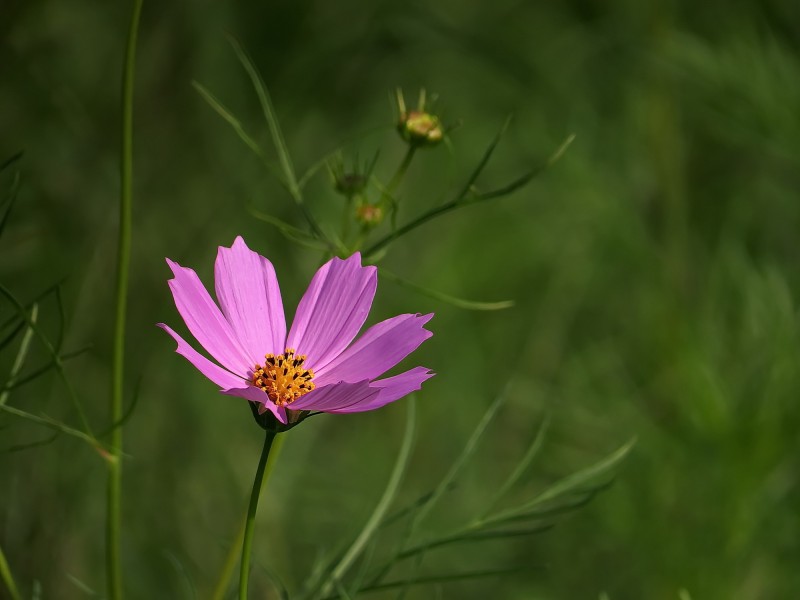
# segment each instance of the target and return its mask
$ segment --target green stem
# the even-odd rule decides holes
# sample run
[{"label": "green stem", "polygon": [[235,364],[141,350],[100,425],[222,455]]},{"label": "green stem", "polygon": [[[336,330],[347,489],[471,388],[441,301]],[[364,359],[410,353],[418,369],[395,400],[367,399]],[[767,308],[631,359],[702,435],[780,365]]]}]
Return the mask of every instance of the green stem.
[{"label": "green stem", "polygon": [[[122,87],[121,183],[115,319],[112,359],[110,410],[112,423],[118,423],[123,417],[123,386],[125,330],[131,245],[133,150],[132,146],[133,128],[133,97],[136,42],[143,0],[134,0],[124,62]],[[122,576],[120,550],[122,464],[122,427],[118,426],[111,432],[109,471],[107,494],[106,548],[107,570],[107,590],[110,600],[120,600],[122,596]]]},{"label": "green stem", "polygon": [[391,213],[391,226],[392,230],[396,230],[396,224],[398,209],[398,204],[392,195],[402,181],[414,157],[417,147],[418,146],[410,144],[398,168],[392,178],[389,182],[381,196],[380,203],[383,207],[389,201],[391,201],[392,210]]},{"label": "green stem", "polygon": [[11,600],[21,600],[22,598],[17,588],[4,554],[1,547],[0,550],[0,576],[8,589]]},{"label": "green stem", "polygon": [[277,434],[275,431],[267,430],[262,451],[253,484],[244,531],[241,556],[240,571],[239,600],[247,600],[247,594],[251,551],[256,513],[266,466],[272,444]]},{"label": "green stem", "polygon": [[[245,515],[242,520],[234,541],[231,545],[216,585],[212,594],[212,600],[222,600],[226,597],[230,581],[232,577],[240,552],[243,543],[247,520],[247,515]],[[273,443],[266,466],[261,489],[262,494],[272,472],[283,447],[285,436],[279,436]]]}]

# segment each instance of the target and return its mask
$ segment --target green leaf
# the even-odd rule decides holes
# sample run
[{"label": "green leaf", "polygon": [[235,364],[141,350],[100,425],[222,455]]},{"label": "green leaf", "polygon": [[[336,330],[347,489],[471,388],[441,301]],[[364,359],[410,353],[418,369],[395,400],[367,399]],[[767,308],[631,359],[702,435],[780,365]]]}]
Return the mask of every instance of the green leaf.
[{"label": "green leaf", "polygon": [[459,308],[470,310],[487,311],[500,310],[510,308],[515,303],[511,300],[489,302],[483,301],[473,301],[460,298],[435,290],[425,287],[402,278],[388,271],[384,268],[380,266],[380,274],[385,278],[407,288],[434,299],[441,301]]},{"label": "green leaf", "polygon": [[265,166],[276,179],[288,190],[290,186],[279,168],[272,163],[258,144],[245,130],[240,121],[209,91],[197,81],[193,81],[192,84],[194,88],[209,105],[216,112],[230,125],[239,137],[261,160]]},{"label": "green leaf", "polygon": [[321,251],[328,251],[329,247],[310,233],[304,231],[285,222],[278,218],[251,207],[247,211],[256,218],[273,226],[279,230],[284,237],[305,247]]},{"label": "green leaf", "polygon": [[254,64],[244,49],[234,37],[228,36],[229,41],[236,55],[249,77],[259,100],[279,161],[290,194],[303,213],[312,230],[318,238],[329,241],[312,214],[305,205],[289,152],[266,85]]}]

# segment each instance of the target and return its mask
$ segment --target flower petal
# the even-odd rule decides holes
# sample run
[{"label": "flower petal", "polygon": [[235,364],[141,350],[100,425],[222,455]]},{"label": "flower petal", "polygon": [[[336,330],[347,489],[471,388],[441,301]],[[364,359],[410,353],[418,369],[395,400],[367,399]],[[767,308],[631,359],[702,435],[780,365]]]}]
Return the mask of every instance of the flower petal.
[{"label": "flower petal", "polygon": [[263,414],[267,410],[271,411],[276,418],[283,424],[287,423],[286,411],[285,408],[279,407],[273,403],[263,391],[253,386],[248,386],[244,388],[234,388],[222,390],[223,394],[244,398],[259,405],[259,414]]},{"label": "flower petal", "polygon": [[241,386],[243,383],[243,378],[233,374],[207,359],[195,350],[180,336],[166,324],[160,323],[157,326],[164,330],[176,341],[178,345],[175,351],[185,358],[203,374],[218,386],[223,389]]},{"label": "flower petal", "polygon": [[244,376],[255,365],[256,357],[249,357],[243,348],[232,329],[212,299],[194,271],[167,259],[175,278],[168,281],[177,309],[192,334],[205,350],[223,366],[237,374]]},{"label": "flower petal", "polygon": [[351,382],[376,378],[393,367],[418,347],[423,342],[433,334],[422,327],[433,317],[433,313],[425,315],[415,314],[400,315],[377,324],[370,328],[351,346],[315,373],[315,383],[320,386],[337,381],[347,381]]},{"label": "flower petal", "polygon": [[370,387],[369,382],[365,381],[353,383],[342,382],[317,388],[297,399],[289,407],[294,410],[316,410],[326,412],[338,412],[352,405],[375,400],[380,393],[380,389]]},{"label": "flower petal", "polygon": [[223,313],[250,358],[262,359],[266,353],[279,354],[283,352],[286,335],[286,325],[280,291],[274,268],[270,261],[249,249],[240,235],[230,248],[219,246],[215,267],[215,285],[217,298]]},{"label": "flower petal", "polygon": [[380,390],[376,397],[329,412],[348,413],[374,410],[403,397],[412,392],[420,389],[423,382],[433,376],[433,372],[424,367],[417,367],[398,375],[381,380],[377,380],[370,383],[370,388]]},{"label": "flower petal", "polygon": [[367,317],[374,297],[377,285],[377,269],[373,266],[361,267],[361,257],[358,252],[345,260],[334,258],[318,270],[299,304],[287,341],[287,347],[296,349],[297,353],[307,355],[306,366],[311,369],[321,369],[344,350],[357,334]]}]

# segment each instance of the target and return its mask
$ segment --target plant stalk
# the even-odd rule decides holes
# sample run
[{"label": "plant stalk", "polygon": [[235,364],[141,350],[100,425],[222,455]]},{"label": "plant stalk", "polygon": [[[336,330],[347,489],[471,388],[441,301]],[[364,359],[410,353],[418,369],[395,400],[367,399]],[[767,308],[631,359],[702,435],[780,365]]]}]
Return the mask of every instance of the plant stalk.
[{"label": "plant stalk", "polygon": [[242,547],[240,571],[239,600],[247,600],[247,595],[251,552],[255,520],[265,469],[273,442],[277,434],[275,431],[267,430],[265,436],[264,443],[254,480],[245,525]]},{"label": "plant stalk", "polygon": [[[136,44],[143,0],[134,0],[124,60],[122,91],[121,181],[116,293],[116,307],[113,345],[110,405],[111,423],[118,423],[123,417],[124,350],[131,244],[133,190],[132,186],[133,164],[133,100]],[[111,433],[108,483],[107,490],[106,552],[107,568],[107,589],[110,600],[122,600],[122,575],[120,551],[122,462],[122,426],[116,426]]]}]

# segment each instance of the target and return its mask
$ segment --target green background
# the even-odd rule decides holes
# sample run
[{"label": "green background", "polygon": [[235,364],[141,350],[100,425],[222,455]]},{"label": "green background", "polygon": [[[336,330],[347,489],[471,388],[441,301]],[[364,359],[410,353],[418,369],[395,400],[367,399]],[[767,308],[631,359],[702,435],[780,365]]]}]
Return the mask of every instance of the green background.
[{"label": "green background", "polygon": [[[420,86],[435,94],[452,146],[420,150],[400,190],[400,223],[444,200],[467,176],[509,113],[514,120],[477,187],[491,190],[540,163],[572,132],[578,137],[558,164],[511,197],[457,211],[418,229],[393,245],[381,265],[420,285],[473,300],[515,300],[514,308],[495,312],[469,312],[382,280],[368,324],[402,312],[435,312],[434,335],[405,365],[426,365],[438,373],[420,392],[418,443],[397,506],[421,496],[440,482],[488,405],[510,383],[509,398],[469,467],[425,527],[441,532],[477,513],[521,456],[547,413],[554,421],[544,450],[512,499],[521,500],[638,436],[638,443],[610,489],[542,535],[431,551],[422,574],[520,566],[513,576],[414,589],[409,598],[680,598],[791,598],[800,590],[800,342],[797,317],[800,200],[800,4],[787,0],[756,2],[420,2],[206,2],[144,2],[136,77],[134,238],[126,369],[128,402],[139,382],[139,402],[125,430],[123,555],[128,598],[183,598],[191,585],[205,599],[243,512],[262,438],[242,400],[222,396],[181,357],[155,322],[182,325],[169,295],[165,255],[195,269],[210,287],[216,250],[239,234],[275,264],[289,316],[320,260],[320,253],[295,246],[247,211],[248,204],[303,228],[302,217],[274,178],[191,86],[197,80],[218,96],[265,148],[270,142],[255,95],[224,35],[239,38],[265,77],[297,168],[302,171],[339,146],[364,158],[381,149],[375,174],[386,183],[405,151],[393,128],[392,91],[400,85],[411,103]],[[0,8],[0,160],[22,149],[20,197],[0,242],[0,279],[23,302],[63,279],[67,350],[92,347],[66,367],[96,430],[106,425],[118,208],[119,86],[129,3],[6,0]],[[372,414],[316,417],[290,433],[260,509],[254,558],[296,590],[320,555],[353,537],[382,492],[401,440],[405,413],[402,401]],[[39,580],[43,598],[92,598],[75,580],[103,595],[104,463],[85,445],[64,435],[44,446],[6,453],[17,445],[48,438],[47,429],[0,415],[0,542],[25,596]],[[62,386],[52,373],[12,392],[10,405],[77,423]],[[323,222],[338,226],[342,206],[323,170],[307,189],[308,205]],[[41,305],[43,327],[55,337],[58,311],[52,297]],[[252,580],[253,598],[275,594],[266,574],[257,567]],[[24,373],[47,361],[47,354],[35,344]],[[9,370],[17,343],[0,353],[1,373]]]}]

